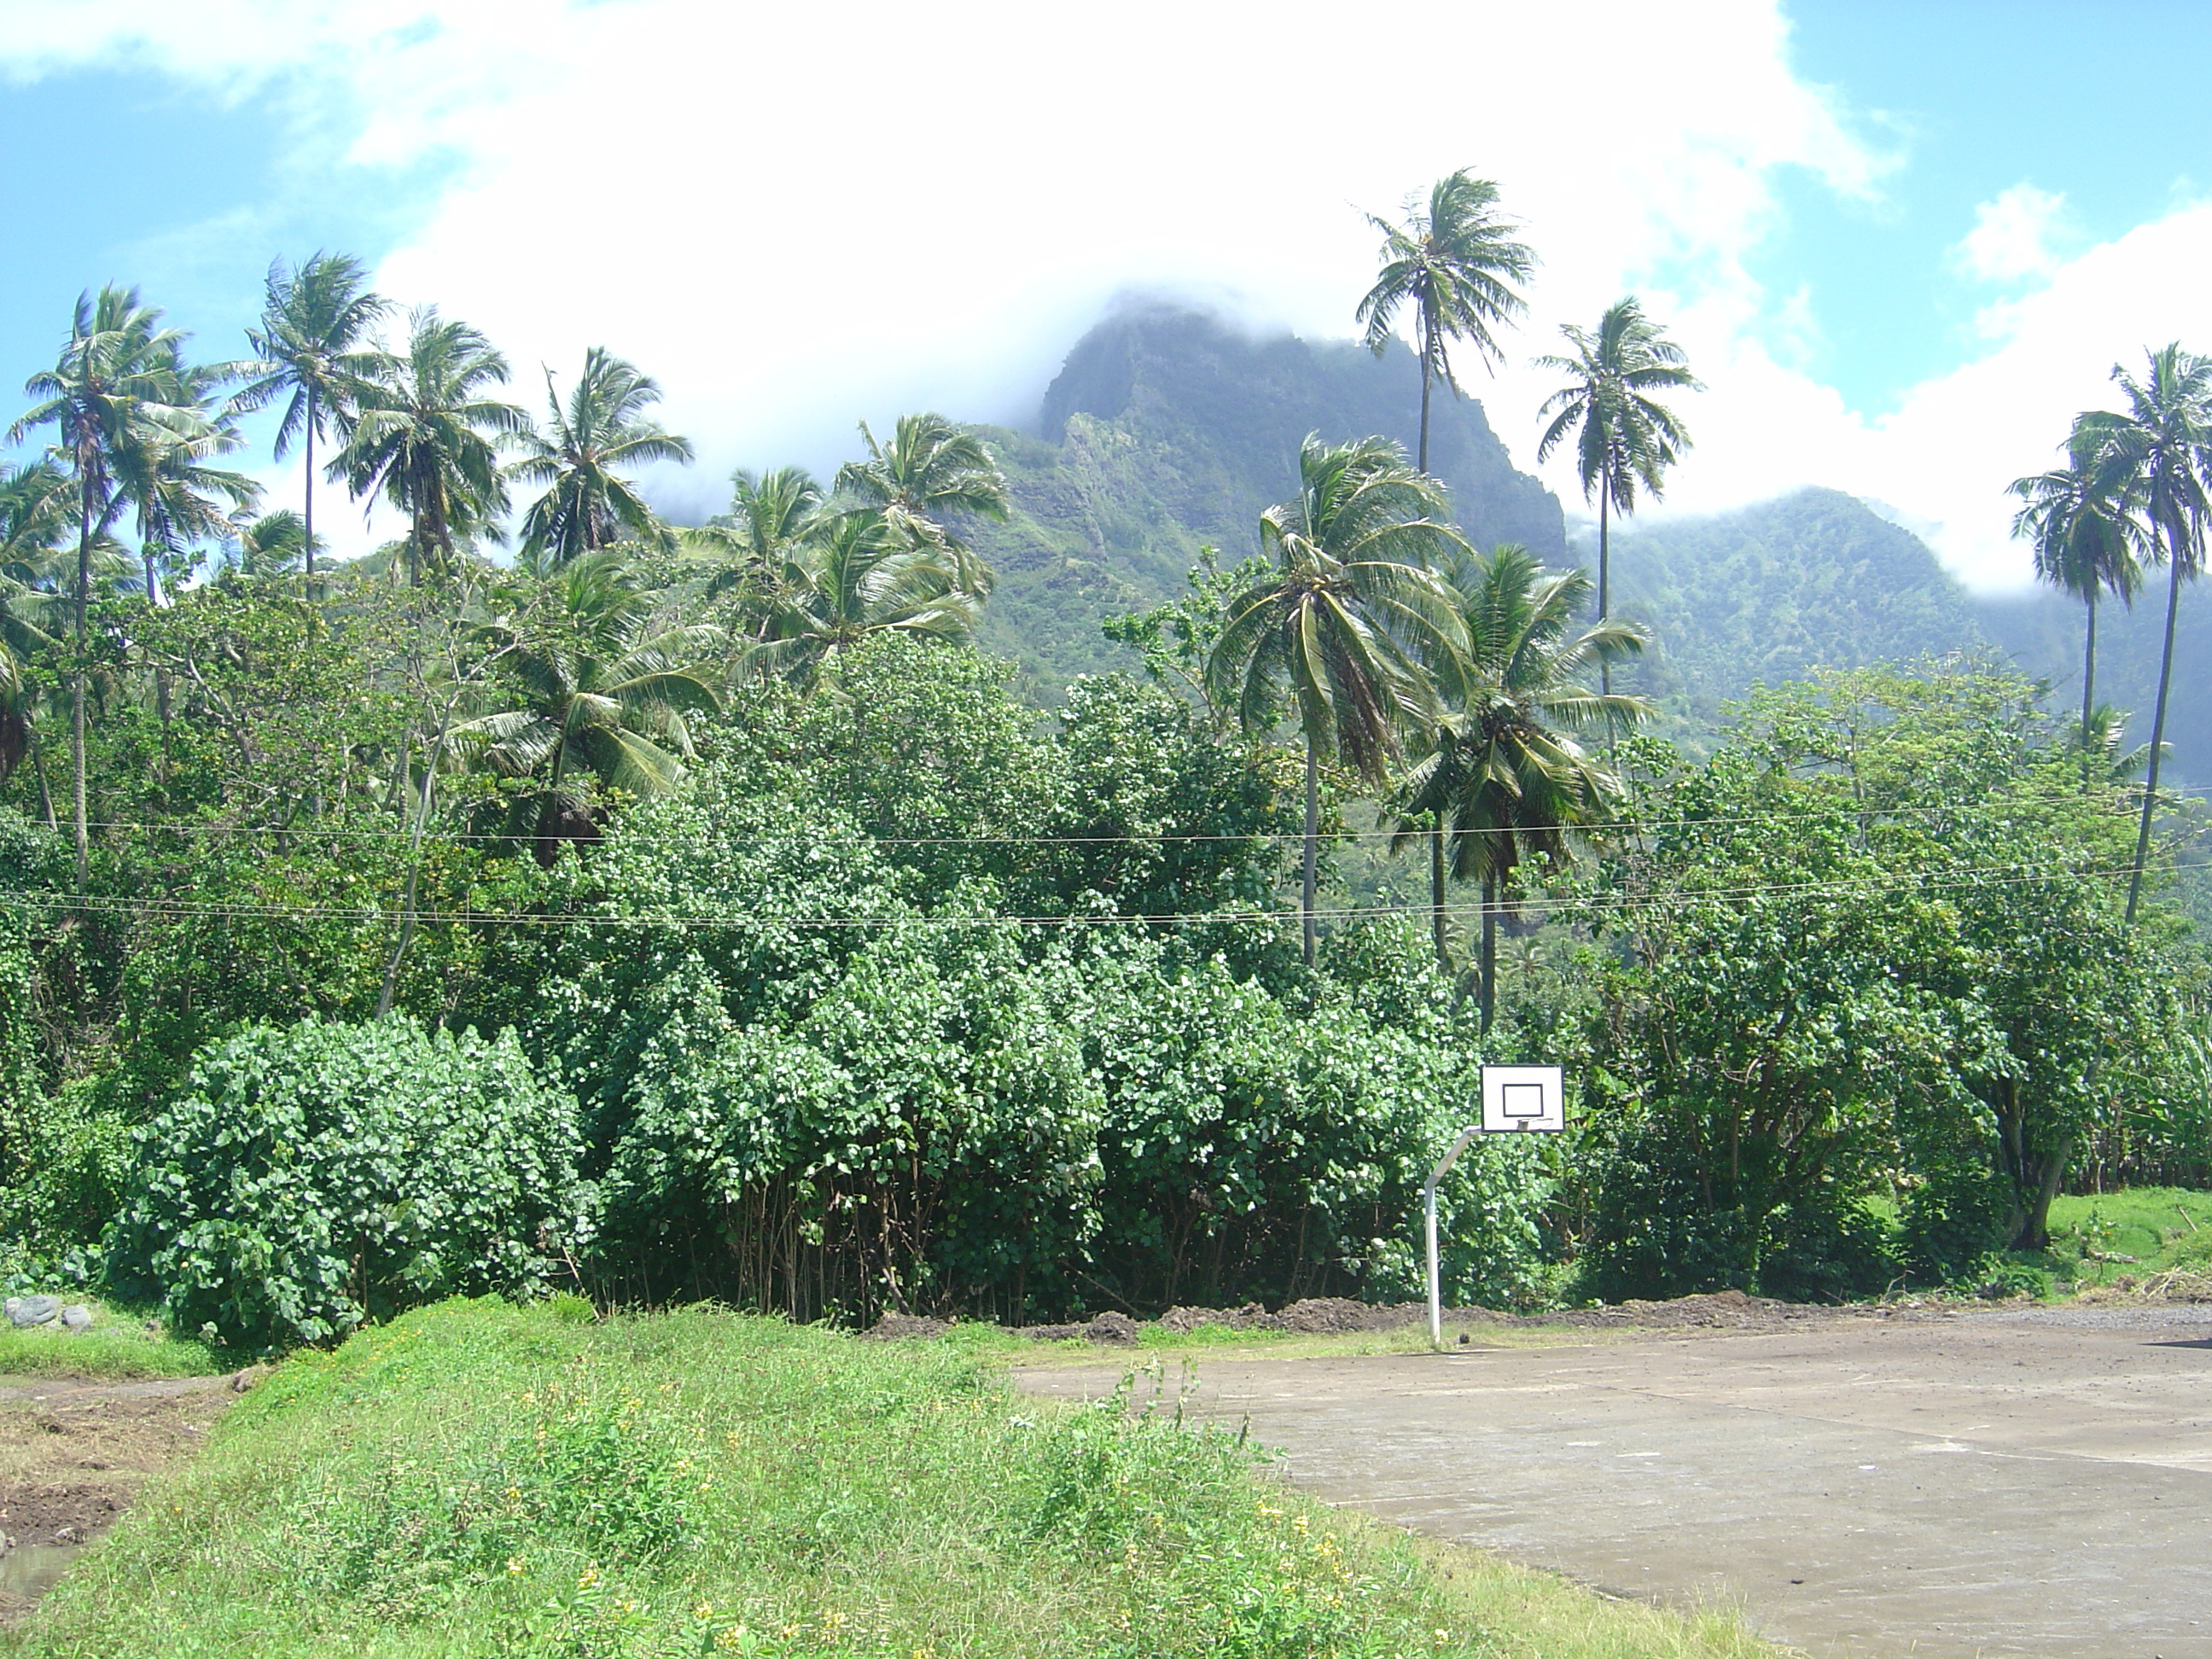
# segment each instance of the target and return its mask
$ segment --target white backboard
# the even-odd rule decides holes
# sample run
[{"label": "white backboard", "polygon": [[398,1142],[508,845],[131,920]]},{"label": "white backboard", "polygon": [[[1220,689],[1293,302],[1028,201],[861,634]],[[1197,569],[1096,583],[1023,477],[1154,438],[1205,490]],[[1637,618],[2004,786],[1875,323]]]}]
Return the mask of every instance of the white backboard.
[{"label": "white backboard", "polygon": [[1562,1132],[1565,1126],[1562,1068],[1558,1066],[1486,1066],[1481,1068],[1482,1094],[1481,1130],[1485,1133]]}]

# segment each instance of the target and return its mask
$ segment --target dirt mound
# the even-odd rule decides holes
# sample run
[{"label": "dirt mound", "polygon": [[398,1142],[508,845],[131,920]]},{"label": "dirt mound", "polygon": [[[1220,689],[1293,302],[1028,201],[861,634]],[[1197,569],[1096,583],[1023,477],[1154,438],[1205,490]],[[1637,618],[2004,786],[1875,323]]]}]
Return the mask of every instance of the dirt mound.
[{"label": "dirt mound", "polygon": [[884,1313],[873,1327],[860,1334],[863,1340],[888,1340],[936,1338],[950,1328],[949,1321],[897,1313]]},{"label": "dirt mound", "polygon": [[30,1571],[10,1574],[0,1594],[0,1621],[18,1617],[73,1559],[78,1548],[110,1528],[146,1478],[203,1444],[207,1427],[237,1398],[216,1378],[109,1384],[61,1381],[0,1391],[0,1532],[38,1561]]},{"label": "dirt mound", "polygon": [[2125,1275],[2109,1285],[2086,1288],[2078,1294],[2076,1301],[2083,1305],[2139,1304],[2146,1302],[2192,1304],[2212,1304],[2212,1274],[2181,1268],[2154,1273],[2139,1281]]}]

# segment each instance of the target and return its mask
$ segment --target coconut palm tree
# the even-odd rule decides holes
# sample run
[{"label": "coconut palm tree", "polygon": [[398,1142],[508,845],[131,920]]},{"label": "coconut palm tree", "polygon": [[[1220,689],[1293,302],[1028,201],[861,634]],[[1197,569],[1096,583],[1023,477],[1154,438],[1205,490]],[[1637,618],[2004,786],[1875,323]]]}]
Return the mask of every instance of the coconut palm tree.
[{"label": "coconut palm tree", "polygon": [[663,462],[690,463],[694,454],[689,440],[669,433],[646,416],[662,394],[656,382],[604,348],[592,347],[565,407],[554,390],[550,370],[546,371],[550,424],[544,434],[523,429],[516,437],[524,456],[507,467],[509,477],[547,488],[523,515],[521,555],[526,566],[544,572],[621,540],[672,548],[675,538],[623,474],[633,468]]},{"label": "coconut palm tree", "polygon": [[527,803],[534,851],[542,864],[551,864],[562,841],[593,837],[590,799],[574,781],[586,773],[608,787],[640,796],[663,793],[681,781],[692,748],[684,716],[718,706],[704,657],[719,638],[719,630],[693,626],[653,634],[653,598],[638,586],[617,551],[580,553],[546,578],[543,605],[514,620],[487,626],[487,642],[504,656],[503,677],[518,695],[514,707],[464,722],[454,736],[489,769],[506,777],[545,777]]},{"label": "coconut palm tree", "polygon": [[[1568,324],[1561,331],[1574,348],[1573,356],[1544,356],[1534,365],[1566,374],[1570,382],[1545,402],[1539,415],[1552,417],[1539,441],[1540,463],[1571,438],[1574,441],[1578,476],[1587,501],[1594,497],[1600,507],[1600,557],[1596,592],[1598,620],[1605,621],[1609,613],[1609,515],[1634,513],[1639,482],[1653,500],[1662,495],[1664,474],[1692,445],[1687,428],[1656,396],[1670,390],[1702,390],[1681,352],[1644,313],[1632,295],[1607,307],[1591,332]],[[1609,664],[1601,664],[1601,684],[1609,694]]]},{"label": "coconut palm tree", "polygon": [[1464,653],[1443,663],[1441,689],[1446,707],[1426,728],[1425,752],[1401,782],[1399,842],[1425,836],[1432,848],[1432,917],[1440,969],[1448,969],[1443,887],[1447,842],[1452,875],[1481,883],[1482,903],[1478,984],[1481,1030],[1489,1030],[1495,1007],[1497,914],[1521,863],[1534,855],[1564,864],[1576,836],[1615,818],[1624,793],[1618,775],[1588,753],[1571,734],[1648,720],[1652,707],[1644,697],[1590,692],[1580,681],[1588,668],[1641,652],[1648,636],[1632,625],[1605,622],[1578,629],[1574,620],[1590,598],[1590,580],[1581,571],[1546,571],[1525,548],[1509,544],[1454,562],[1447,576],[1467,635]]},{"label": "coconut palm tree", "polygon": [[302,553],[305,574],[312,581],[316,540],[313,529],[314,453],[317,438],[346,434],[362,380],[389,378],[392,362],[371,336],[390,304],[366,288],[366,270],[354,256],[318,252],[295,267],[276,260],[267,272],[263,317],[246,336],[258,361],[247,367],[249,378],[234,401],[240,410],[252,410],[283,396],[287,400],[274,445],[274,457],[281,461],[295,440],[303,447]]},{"label": "coconut palm tree", "polygon": [[252,580],[281,577],[303,572],[310,554],[303,515],[286,507],[252,519],[241,516],[234,520],[230,564],[236,574]]},{"label": "coconut palm tree", "polygon": [[2131,924],[2136,913],[2157,797],[2180,586],[2203,571],[2204,522],[2212,507],[2212,359],[2185,351],[2176,343],[2147,355],[2147,373],[2140,379],[2117,363],[2112,373],[2129,404],[2126,414],[2097,410],[2082,416],[2076,428],[2098,457],[2098,493],[2128,501],[2139,546],[2167,562],[2169,588],[2148,767],[2125,915]]},{"label": "coconut palm tree", "polygon": [[51,453],[74,483],[78,545],[71,627],[77,658],[71,674],[72,836],[77,881],[82,884],[88,874],[84,652],[94,547],[103,540],[123,502],[117,487],[117,463],[121,455],[150,443],[191,437],[203,421],[180,356],[185,336],[161,325],[160,310],[143,305],[137,289],[109,286],[79,297],[69,335],[53,369],[32,375],[25,391],[39,401],[9,428],[8,441],[19,444],[33,430],[49,424],[58,429]]},{"label": "coconut palm tree", "polygon": [[1395,224],[1369,214],[1369,223],[1383,234],[1381,271],[1355,313],[1369,346],[1378,356],[1389,348],[1400,308],[1411,307],[1421,378],[1421,403],[1416,465],[1425,473],[1428,468],[1431,385],[1438,381],[1460,395],[1449,356],[1450,342],[1470,341],[1487,365],[1503,357],[1492,330],[1523,313],[1526,304],[1514,285],[1527,282],[1537,262],[1533,250],[1514,239],[1516,225],[1498,214],[1498,189],[1492,181],[1474,178],[1463,168],[1437,182],[1425,207],[1409,201],[1404,224]]},{"label": "coconut palm tree", "polygon": [[[70,479],[51,463],[42,460],[18,467],[0,465],[0,782],[7,780],[35,744],[40,693],[31,664],[57,650],[66,627],[64,556],[59,545],[67,528],[71,492]],[[41,801],[50,825],[52,820],[51,799]]]},{"label": "coconut palm tree", "polygon": [[836,514],[792,548],[752,629],[754,640],[740,658],[741,666],[782,675],[803,688],[812,687],[826,664],[872,637],[892,633],[959,645],[973,639],[978,602],[950,556],[936,546],[915,544],[881,513],[860,511]]},{"label": "coconut palm tree", "polygon": [[185,548],[226,538],[235,514],[252,509],[262,495],[261,486],[240,472],[210,465],[211,459],[244,447],[231,410],[216,408],[212,393],[229,372],[228,366],[185,370],[193,420],[187,426],[150,428],[118,450],[114,462],[120,493],[135,505],[146,597],[150,605],[161,603],[158,571],[166,568],[173,575],[182,568]]},{"label": "coconut palm tree", "polygon": [[1005,521],[1012,507],[1007,483],[988,447],[977,435],[937,414],[926,412],[899,416],[890,445],[880,444],[864,421],[860,427],[869,459],[842,465],[835,479],[836,489],[879,514],[889,532],[917,547],[934,550],[950,558],[963,586],[979,599],[988,595],[992,574],[948,525],[948,520],[964,515]]},{"label": "coconut palm tree", "polygon": [[1306,749],[1304,854],[1302,885],[1303,948],[1309,964],[1315,957],[1319,769],[1325,752],[1369,781],[1382,781],[1401,723],[1433,717],[1437,690],[1424,663],[1452,660],[1465,646],[1465,629],[1449,592],[1430,566],[1466,544],[1444,520],[1448,506],[1441,485],[1408,465],[1401,447],[1378,436],[1334,447],[1310,435],[1302,446],[1298,497],[1263,512],[1260,527],[1263,550],[1275,562],[1272,574],[1230,599],[1226,622],[1206,662],[1206,693],[1217,707],[1236,706],[1245,731],[1256,736],[1273,729],[1286,702],[1293,709]]},{"label": "coconut palm tree", "polygon": [[524,411],[487,393],[508,380],[508,364],[477,329],[425,306],[410,313],[407,350],[353,388],[356,406],[347,442],[326,469],[326,476],[346,483],[356,498],[381,495],[410,519],[404,554],[410,583],[419,586],[426,571],[441,576],[454,569],[459,547],[479,536],[498,538],[497,518],[509,504],[497,452],[501,444],[529,427]]},{"label": "coconut palm tree", "polygon": [[2083,602],[2086,612],[2083,684],[2080,738],[2087,781],[2094,697],[2097,605],[2107,593],[2130,605],[2142,580],[2136,523],[2124,498],[2109,492],[2122,487],[2125,478],[2104,477],[2098,465],[2099,435],[2078,422],[2068,441],[2066,465],[2014,480],[2008,489],[2023,502],[2012,520],[2013,533],[2031,541],[2036,576]]}]

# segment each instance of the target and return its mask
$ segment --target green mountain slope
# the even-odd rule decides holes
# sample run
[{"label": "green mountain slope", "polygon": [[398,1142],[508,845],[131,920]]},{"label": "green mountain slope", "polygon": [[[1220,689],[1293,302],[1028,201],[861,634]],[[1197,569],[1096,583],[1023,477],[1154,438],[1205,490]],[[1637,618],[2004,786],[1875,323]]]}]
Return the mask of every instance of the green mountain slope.
[{"label": "green mountain slope", "polygon": [[[1334,441],[1381,433],[1414,447],[1419,386],[1413,355],[1400,347],[1379,359],[1353,343],[1251,338],[1200,313],[1155,308],[1132,310],[1104,321],[1079,341],[1047,393],[1032,433],[984,428],[1010,480],[1016,509],[1010,524],[974,526],[970,538],[997,573],[998,585],[983,621],[982,644],[1023,664],[1033,697],[1050,702],[1073,674],[1129,665],[1129,656],[1099,635],[1103,617],[1152,605],[1178,592],[1202,544],[1213,544],[1230,562],[1255,550],[1258,514],[1295,488],[1297,449],[1309,431]],[[1439,398],[1432,410],[1431,467],[1452,489],[1455,515],[1478,542],[1522,540],[1553,560],[1565,556],[1564,520],[1556,497],[1514,467],[1477,402]]]},{"label": "green mountain slope", "polygon": [[[1128,310],[1098,325],[1073,348],[1028,431],[986,428],[1013,489],[1012,522],[969,527],[999,582],[981,624],[984,647],[1021,663],[1030,699],[1050,706],[1075,674],[1132,665],[1130,654],[1100,636],[1100,620],[1170,598],[1206,543],[1231,562],[1255,549],[1258,514],[1291,489],[1297,445],[1309,431],[1335,440],[1382,432],[1413,447],[1418,410],[1418,370],[1402,348],[1379,360],[1353,343],[1253,337],[1196,313],[1158,307]],[[2080,609],[2051,593],[1975,599],[1951,578],[1920,538],[1851,495],[1810,488],[1729,514],[1637,525],[1614,533],[1613,574],[1618,613],[1653,627],[1656,648],[1621,681],[1662,700],[1665,732],[1698,746],[1710,738],[1723,704],[1756,684],[1798,678],[1816,665],[1849,666],[1995,648],[2052,684],[2060,706],[2079,684]],[[1475,544],[1520,540],[1552,562],[1595,564],[1595,534],[1580,527],[1570,550],[1559,500],[1513,465],[1478,401],[1440,398],[1436,404],[1431,457]],[[2169,726],[2177,769],[2212,775],[2212,592],[2185,595]],[[2163,614],[2159,596],[2147,594],[2134,613],[2106,612],[2100,697],[2136,710],[2132,740],[2147,738]]]},{"label": "green mountain slope", "polygon": [[[2047,590],[1985,598],[1977,600],[1977,614],[1985,634],[2027,672],[2051,681],[2056,706],[2078,708],[2081,684],[2083,615],[2081,605]],[[2203,781],[2212,778],[2212,592],[2203,581],[2185,585],[2178,612],[2172,684],[2169,695],[2166,736],[2171,758],[2160,781]],[[2152,580],[2132,610],[2109,605],[2100,609],[2096,701],[2130,710],[2128,742],[2137,744],[2148,741],[2162,646],[2166,591],[2163,571],[2152,573]]]},{"label": "green mountain slope", "polygon": [[[1657,696],[1677,719],[1694,726],[1714,723],[1725,700],[1741,696],[1752,684],[1796,678],[1815,665],[1849,667],[1986,647],[1972,601],[1921,540],[1843,493],[1815,487],[1724,514],[1670,520],[1613,537],[1612,574],[1616,614],[1652,627],[1657,649],[1626,678],[1628,687]],[[1576,548],[1581,562],[1595,568],[1595,536]]]}]

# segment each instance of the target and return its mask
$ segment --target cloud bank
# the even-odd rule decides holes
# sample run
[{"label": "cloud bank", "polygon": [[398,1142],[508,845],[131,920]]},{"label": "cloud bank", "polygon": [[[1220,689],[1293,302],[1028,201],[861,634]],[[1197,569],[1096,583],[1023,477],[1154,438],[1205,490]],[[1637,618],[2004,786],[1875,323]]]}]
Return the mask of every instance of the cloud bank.
[{"label": "cloud bank", "polygon": [[[698,441],[701,465],[653,483],[674,511],[712,510],[731,465],[832,461],[852,448],[852,422],[927,404],[974,419],[1025,413],[1066,347],[1118,292],[1161,288],[1313,336],[1345,334],[1373,269],[1375,237],[1361,220],[1460,165],[1496,178],[1544,260],[1509,368],[1473,385],[1521,464],[1531,467],[1544,380],[1523,364],[1631,288],[1670,324],[1711,390],[1686,407],[1699,442],[1668,495],[1669,510],[1710,510],[1815,481],[1877,496],[1942,526],[1938,550],[1969,580],[2002,586],[2026,568],[2004,534],[2003,483],[2043,465],[2072,410],[2099,400],[2113,358],[2175,335],[2212,337],[2186,273],[2202,267],[2212,222],[2197,208],[2062,258],[2063,203],[2023,184],[1960,227],[1960,267],[1996,284],[1974,359],[1869,422],[1792,364],[1803,300],[1763,290],[1746,261],[1778,222],[1778,184],[1795,170],[1847,197],[1878,198],[1900,161],[1859,137],[1831,94],[1791,73],[1786,22],[1766,0],[1711,0],[1691,11],[1625,3],[1515,9],[1417,0],[1377,31],[1351,29],[1340,8],[1284,4],[733,5],[699,0],[477,0],[441,5],[351,0],[46,0],[0,8],[0,70],[23,77],[94,65],[148,66],[230,97],[279,100],[298,137],[295,187],[431,175],[441,182],[377,276],[402,301],[434,301],[484,327],[514,358],[524,393],[600,343],[640,362],[668,388],[667,419]],[[1573,477],[1554,465],[1547,481],[1576,501]]]}]

